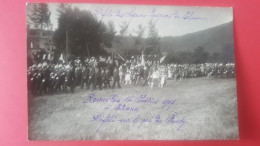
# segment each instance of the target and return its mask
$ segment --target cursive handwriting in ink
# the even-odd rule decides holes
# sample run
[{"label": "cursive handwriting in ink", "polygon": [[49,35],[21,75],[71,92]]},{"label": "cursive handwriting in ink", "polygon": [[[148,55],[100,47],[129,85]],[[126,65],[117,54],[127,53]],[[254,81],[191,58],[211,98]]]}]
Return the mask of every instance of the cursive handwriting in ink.
[{"label": "cursive handwriting in ink", "polygon": [[155,122],[157,123],[161,123],[162,122],[161,117],[159,114],[155,116]]},{"label": "cursive handwriting in ink", "polygon": [[166,119],[166,123],[169,124],[179,124],[178,128],[177,129],[178,132],[186,122],[185,119],[185,117],[181,118],[183,119],[179,119],[175,118],[177,117],[177,112],[175,112],[175,113]]},{"label": "cursive handwriting in ink", "polygon": [[195,14],[195,11],[184,11],[184,13],[180,13],[179,11],[175,10],[174,10],[170,12],[164,12],[160,11],[155,8],[152,8],[151,11],[145,12],[143,12],[135,7],[130,9],[121,9],[117,8],[115,9],[108,7],[98,7],[94,10],[94,14],[101,17],[101,21],[106,17],[116,17],[122,19],[128,19],[128,25],[133,19],[138,18],[151,18],[153,23],[155,24],[156,23],[161,19],[172,19],[195,20],[207,20],[207,18],[203,17],[200,16]]},{"label": "cursive handwriting in ink", "polygon": [[119,104],[113,109],[123,111],[139,111],[139,108],[126,106],[125,104]]},{"label": "cursive handwriting in ink", "polygon": [[137,104],[138,103],[147,103],[156,104],[160,101],[159,100],[154,98],[148,97],[146,95],[142,95],[138,97],[137,96],[135,100]]},{"label": "cursive handwriting in ink", "polygon": [[110,99],[112,103],[116,102],[119,103],[120,101],[120,99],[118,99],[118,96],[114,94],[115,95],[111,95],[110,98]]},{"label": "cursive handwriting in ink", "polygon": [[102,113],[101,114],[95,115],[93,116],[93,120],[91,121],[98,122],[107,123],[111,122],[115,122],[115,120],[117,117],[117,116],[109,114],[106,116]]},{"label": "cursive handwriting in ink", "polygon": [[93,116],[93,120],[92,121],[96,122],[100,122],[101,123],[97,129],[96,132],[100,132],[102,127],[104,123],[108,123],[115,122],[115,120],[117,117],[118,116],[108,114],[106,117],[102,112],[101,114],[95,115]]},{"label": "cursive handwriting in ink", "polygon": [[88,97],[90,103],[99,102],[106,102],[110,101],[106,98],[100,98],[102,97],[98,98],[97,98],[95,94],[89,94]]},{"label": "cursive handwriting in ink", "polygon": [[206,18],[195,16],[195,12],[193,11],[188,11],[184,14],[183,19],[186,20],[208,20]]},{"label": "cursive handwriting in ink", "polygon": [[166,108],[168,110],[172,107],[176,100],[165,99],[162,103],[162,108]]}]

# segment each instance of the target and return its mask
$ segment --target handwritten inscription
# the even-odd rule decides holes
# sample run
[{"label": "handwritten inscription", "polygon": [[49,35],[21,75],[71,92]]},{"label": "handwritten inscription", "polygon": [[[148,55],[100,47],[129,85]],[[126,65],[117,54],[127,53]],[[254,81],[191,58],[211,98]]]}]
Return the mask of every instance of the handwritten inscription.
[{"label": "handwritten inscription", "polygon": [[[98,104],[105,103],[103,109],[103,113],[97,113],[93,115],[91,121],[100,124],[96,131],[97,132],[101,132],[103,124],[114,123],[118,122],[122,124],[129,123],[135,124],[139,128],[143,126],[143,124],[160,124],[162,123],[167,124],[176,125],[176,130],[179,131],[187,122],[184,116],[180,116],[177,112],[171,112],[166,116],[159,113],[152,115],[142,115],[142,107],[145,105],[149,106],[153,108],[157,108],[162,109],[158,111],[168,113],[169,109],[173,109],[174,105],[176,104],[176,100],[171,98],[158,98],[150,97],[146,94],[134,97],[132,96],[123,98],[116,95],[111,95],[107,97],[97,97],[96,94],[89,94],[86,101],[82,102],[85,104]],[[122,117],[116,112],[129,112],[126,114],[131,114],[134,116],[128,117]]]},{"label": "handwritten inscription", "polygon": [[94,12],[96,15],[101,17],[101,20],[106,17],[126,18],[128,18],[129,22],[136,18],[150,18],[154,20],[154,24],[155,23],[160,19],[165,19],[190,20],[194,20],[198,21],[199,20],[206,21],[207,19],[208,18],[197,15],[195,11],[191,11],[181,12],[174,10],[171,12],[161,12],[155,8],[153,8],[148,12],[144,12],[135,8],[120,10],[122,9],[114,9],[110,7],[97,7],[94,11]]}]

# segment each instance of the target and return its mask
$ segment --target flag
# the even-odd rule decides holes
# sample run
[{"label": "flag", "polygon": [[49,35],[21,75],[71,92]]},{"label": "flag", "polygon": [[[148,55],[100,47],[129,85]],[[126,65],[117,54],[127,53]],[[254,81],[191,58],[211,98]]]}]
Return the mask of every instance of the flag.
[{"label": "flag", "polygon": [[50,62],[51,60],[51,54],[49,53],[47,58]]},{"label": "flag", "polygon": [[145,66],[144,54],[142,50],[142,59],[141,57],[142,61],[141,59],[141,65],[144,66]]},{"label": "flag", "polygon": [[65,61],[63,57],[63,54],[61,54],[59,60],[61,60],[64,64]]},{"label": "flag", "polygon": [[33,42],[31,42],[31,44],[30,45],[32,49],[33,47]]},{"label": "flag", "polygon": [[115,59],[116,55],[120,57],[121,59],[125,61],[125,59],[119,54],[114,50],[113,49],[112,58]]},{"label": "flag", "polygon": [[116,53],[121,59],[125,61],[125,60],[120,54]]},{"label": "flag", "polygon": [[166,56],[164,56],[160,58],[160,62],[161,64],[164,60]]},{"label": "flag", "polygon": [[46,58],[46,54],[43,55],[43,60],[47,59]]}]

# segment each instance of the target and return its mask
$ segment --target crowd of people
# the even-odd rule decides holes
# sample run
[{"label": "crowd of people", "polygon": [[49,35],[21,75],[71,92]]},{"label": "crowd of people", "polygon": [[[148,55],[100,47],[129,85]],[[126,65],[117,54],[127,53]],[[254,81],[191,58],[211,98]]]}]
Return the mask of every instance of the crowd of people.
[{"label": "crowd of people", "polygon": [[32,66],[28,67],[28,91],[35,95],[47,94],[47,93],[51,94],[61,92],[73,92],[78,85],[82,89],[91,90],[109,88],[121,87],[122,83],[125,86],[138,86],[163,87],[167,86],[167,80],[176,80],[174,81],[190,78],[203,77],[212,78],[210,77],[231,78],[235,77],[235,67],[234,63],[222,64],[224,63],[214,63],[192,64],[163,64],[158,61],[145,60],[140,57],[132,57],[131,59],[122,61],[118,59],[114,59],[110,57],[92,57],[83,59],[77,58],[66,62],[61,60],[60,60],[55,64],[49,61],[42,61],[39,63],[34,63]]}]

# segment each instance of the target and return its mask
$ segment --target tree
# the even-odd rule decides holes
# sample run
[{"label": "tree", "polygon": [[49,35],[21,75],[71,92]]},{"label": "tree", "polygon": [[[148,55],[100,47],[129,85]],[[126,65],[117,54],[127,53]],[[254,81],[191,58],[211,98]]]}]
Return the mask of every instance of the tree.
[{"label": "tree", "polygon": [[[114,42],[115,42],[117,49],[126,49],[126,53],[125,56],[128,56],[129,54],[127,47],[128,47],[128,39],[126,39],[127,31],[128,33],[129,23],[127,21],[123,21],[120,25],[119,35],[116,37],[115,38]],[[124,44],[124,41],[126,45],[122,45]]]},{"label": "tree", "polygon": [[160,37],[158,35],[158,30],[156,28],[156,24],[155,26],[156,22],[155,24],[151,19],[149,23],[149,28],[148,37],[146,43],[147,41],[146,45],[147,43],[146,52],[145,50],[146,54],[156,55],[160,54],[159,45]]},{"label": "tree", "polygon": [[38,28],[43,29],[52,29],[52,25],[50,21],[50,19],[51,13],[48,8],[48,4],[44,3],[30,3],[32,4],[28,4],[27,21],[31,28],[32,27],[38,29]]},{"label": "tree", "polygon": [[58,10],[59,14],[58,21],[58,28],[54,34],[54,41],[56,48],[62,50],[62,52],[66,52],[66,48],[68,48],[68,53],[77,56],[83,56],[81,57],[90,56],[105,55],[108,53],[103,49],[103,45],[108,45],[112,39],[108,39],[109,35],[106,35],[107,29],[106,25],[104,23],[100,22],[94,17],[90,11],[82,10],[77,8],[73,8],[68,5],[60,5]]},{"label": "tree", "polygon": [[214,63],[218,63],[222,62],[223,59],[221,58],[223,58],[221,54],[221,53],[218,52],[214,52],[211,56],[210,61]]},{"label": "tree", "polygon": [[120,26],[120,30],[119,33],[121,36],[125,36],[128,30],[129,24],[129,23],[125,21],[124,20]]},{"label": "tree", "polygon": [[57,11],[60,17],[62,13],[63,14],[67,11],[65,10],[70,10],[71,8],[71,4],[65,3],[60,3],[57,9]]},{"label": "tree", "polygon": [[108,21],[107,26],[107,28],[104,34],[104,45],[108,47],[109,48],[113,47],[112,46],[112,42],[114,41],[115,35],[116,34],[115,27],[113,21]]},{"label": "tree", "polygon": [[210,54],[208,52],[207,53],[203,47],[200,46],[194,50],[193,55],[193,60],[194,58],[193,62],[196,64],[199,64],[204,63],[209,60]]},{"label": "tree", "polygon": [[137,28],[137,31],[135,31],[136,35],[135,43],[134,46],[138,48],[142,48],[143,50],[144,42],[141,42],[144,40],[142,39],[144,34],[145,29],[140,23]]},{"label": "tree", "polygon": [[223,62],[226,63],[231,62],[235,62],[234,51],[234,45],[232,44],[227,44],[223,46],[222,50]]},{"label": "tree", "polygon": [[179,52],[172,53],[167,55],[164,62],[167,64],[167,63],[171,63],[186,64],[193,64],[193,54],[192,52],[184,51],[177,51]]},{"label": "tree", "polygon": [[126,38],[126,34],[128,30],[129,24],[125,21],[124,20],[120,26],[119,35],[116,39],[115,42],[115,44],[116,42],[118,49],[124,39],[125,36]]}]

